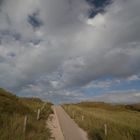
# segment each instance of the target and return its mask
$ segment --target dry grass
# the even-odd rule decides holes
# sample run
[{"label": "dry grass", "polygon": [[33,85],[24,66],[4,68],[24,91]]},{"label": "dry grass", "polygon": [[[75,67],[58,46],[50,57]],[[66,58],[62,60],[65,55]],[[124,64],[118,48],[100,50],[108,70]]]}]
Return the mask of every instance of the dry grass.
[{"label": "dry grass", "polygon": [[[77,122],[79,126],[88,132],[89,139],[92,140],[139,140],[140,138],[140,114],[138,106],[138,104],[129,106],[130,107],[123,105],[114,105],[102,103],[85,102],[87,103],[71,104],[67,105],[63,105],[64,108],[73,119]],[[107,136],[105,136],[104,131],[104,124],[107,124],[108,129]],[[84,120],[82,120],[82,116],[84,116]],[[138,109],[135,109],[135,105],[137,108]]]},{"label": "dry grass", "polygon": [[[0,132],[0,140],[49,140],[50,136],[50,131],[47,127],[46,129],[46,121],[50,113],[51,114],[52,113],[51,106],[53,104],[49,103],[45,104],[45,105],[40,115],[40,120],[37,121],[36,119],[37,113],[37,109],[41,108],[44,104],[44,102],[39,99],[33,98],[19,98],[6,91],[2,89],[0,89],[0,125],[1,123]],[[25,115],[28,115],[27,126],[26,133],[23,133],[23,127],[24,119]]]}]

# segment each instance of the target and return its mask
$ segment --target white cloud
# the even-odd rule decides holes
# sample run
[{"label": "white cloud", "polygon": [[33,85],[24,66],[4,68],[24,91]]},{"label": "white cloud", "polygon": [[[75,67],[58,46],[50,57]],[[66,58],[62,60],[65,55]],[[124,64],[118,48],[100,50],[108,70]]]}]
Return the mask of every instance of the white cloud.
[{"label": "white cloud", "polygon": [[103,89],[112,87],[113,86],[121,83],[121,80],[117,79],[112,79],[114,80],[108,80],[96,81],[96,80],[90,83],[83,87],[84,88],[88,89],[89,88],[99,88]]},{"label": "white cloud", "polygon": [[135,93],[134,96],[139,97],[140,97],[140,93]]},{"label": "white cloud", "polygon": [[100,13],[96,15],[95,18],[91,19],[89,19],[87,20],[87,24],[91,25],[96,28],[99,27],[97,28],[101,27],[99,28],[104,27],[105,29],[105,23],[106,23],[104,15],[103,15]]},{"label": "white cloud", "polygon": [[140,80],[139,76],[137,75],[133,75],[127,78],[129,82],[130,81],[135,81]]},{"label": "white cloud", "polygon": [[[88,19],[88,10],[90,7],[85,0],[39,0],[25,0],[24,2],[21,0],[4,0],[0,8],[0,50],[0,85],[12,90],[23,94],[28,91],[31,91],[27,93],[33,94],[35,90],[42,89],[38,95],[55,96],[60,100],[61,94],[62,91],[66,96],[70,95],[74,95],[73,92],[69,92],[70,89],[80,88],[105,75],[111,75],[118,78],[116,79],[128,78],[128,80],[137,80],[140,70],[140,27],[139,29],[140,21],[140,0],[131,0],[123,1],[121,0],[115,1],[105,9],[106,13],[98,14],[92,19]],[[28,16],[38,11],[38,16],[43,23],[41,27],[34,29],[32,25],[28,21]],[[109,87],[112,83],[108,80],[106,83],[102,82],[93,86],[104,87]],[[32,41],[40,39],[40,43],[34,44]],[[10,31],[5,33],[1,33],[1,30]],[[44,80],[43,79],[48,76],[52,77]],[[20,36],[20,40],[15,38]],[[10,54],[14,54],[13,56],[8,55]],[[33,85],[31,87],[27,85]],[[46,84],[48,88],[45,88]]]}]

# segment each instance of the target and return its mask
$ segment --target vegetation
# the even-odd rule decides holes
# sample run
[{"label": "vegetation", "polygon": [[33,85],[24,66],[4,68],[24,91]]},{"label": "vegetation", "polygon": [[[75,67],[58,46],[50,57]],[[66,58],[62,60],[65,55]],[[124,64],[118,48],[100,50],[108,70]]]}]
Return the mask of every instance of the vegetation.
[{"label": "vegetation", "polygon": [[[0,89],[0,134],[0,140],[48,140],[50,137],[50,133],[49,128],[46,127],[46,121],[50,113],[51,114],[52,113],[51,106],[53,104],[49,103],[45,103],[39,99],[37,98],[20,98],[8,92],[3,89]],[[28,118],[27,123],[27,127],[25,133],[23,133],[23,127],[25,115],[27,115]],[[37,122],[37,110],[40,109],[41,109],[40,118]]]},{"label": "vegetation", "polygon": [[[140,138],[140,104],[126,105],[116,105],[108,104],[100,102],[81,102],[83,103],[73,104],[67,104],[63,105],[63,107],[70,116],[76,121],[78,125],[86,131],[87,131],[89,139],[92,140],[139,140]],[[107,126],[107,135],[105,135],[105,123]]]}]

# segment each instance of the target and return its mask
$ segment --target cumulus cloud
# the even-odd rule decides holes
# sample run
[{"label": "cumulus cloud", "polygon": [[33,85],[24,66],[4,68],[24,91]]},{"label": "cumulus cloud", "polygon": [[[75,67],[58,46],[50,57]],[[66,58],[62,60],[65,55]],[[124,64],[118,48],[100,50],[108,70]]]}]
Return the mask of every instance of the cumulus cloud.
[{"label": "cumulus cloud", "polygon": [[[114,0],[111,4],[104,6],[102,12],[97,13],[96,5],[89,5],[88,1],[82,0],[25,0],[24,2],[21,0],[3,0],[0,4],[0,86],[10,89],[20,95],[31,95],[35,94],[40,97],[61,100],[63,96],[63,101],[67,99],[75,99],[81,96],[81,100],[83,98],[83,94],[79,92],[81,88],[96,80],[101,77],[110,75],[119,79],[125,78],[129,80],[136,79],[140,73],[140,63],[139,65],[140,57],[140,17],[139,13],[140,1],[138,0],[131,1],[131,0],[124,1],[120,0],[116,1]],[[89,11],[92,7],[96,14],[93,18],[89,18]],[[108,82],[105,86],[109,86],[112,82]],[[99,84],[103,86],[104,82]]]},{"label": "cumulus cloud", "polygon": [[[140,51],[139,36],[140,38],[138,26],[140,22],[139,17],[136,18],[137,12],[139,5],[138,1],[133,2],[128,0],[129,1],[115,1],[111,6],[107,7],[107,12],[104,14],[98,14],[95,18],[88,20],[88,25],[90,20],[90,26],[92,22],[92,28],[87,27],[83,32],[79,34],[80,38],[82,41],[81,47],[85,48],[85,52],[82,56],[84,60],[85,65],[82,65],[81,69],[77,71],[77,67],[75,65],[76,62],[72,63],[63,70],[66,71],[66,75],[70,75],[69,80],[70,84],[72,83],[77,84],[82,82],[85,84],[103,75],[113,75],[117,77],[126,77],[135,74],[139,74],[140,65],[138,63],[140,59]],[[133,11],[130,9],[136,9]],[[76,79],[80,79],[75,82]],[[84,36],[86,33],[87,37]],[[79,62],[76,64],[79,65]],[[67,71],[68,68],[68,73]]]}]

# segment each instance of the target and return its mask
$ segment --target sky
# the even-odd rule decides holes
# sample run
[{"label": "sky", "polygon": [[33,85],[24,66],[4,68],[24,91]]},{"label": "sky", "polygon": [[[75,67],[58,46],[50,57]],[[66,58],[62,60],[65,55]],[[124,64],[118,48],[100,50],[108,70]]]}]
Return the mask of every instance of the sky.
[{"label": "sky", "polygon": [[0,3],[0,87],[4,88],[15,93],[19,96],[33,97],[37,97],[57,103],[68,102],[76,102],[88,100],[109,102],[114,103],[129,103],[140,102],[140,13],[140,0],[23,0],[1,0]]}]

